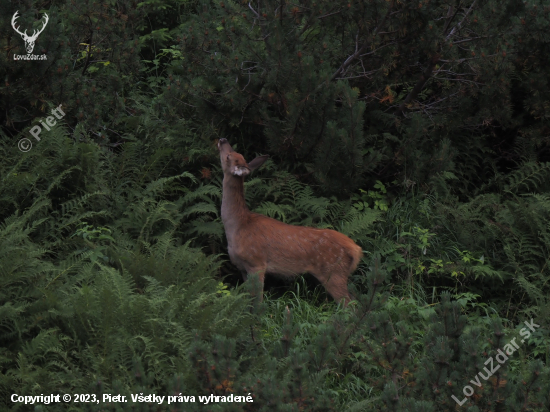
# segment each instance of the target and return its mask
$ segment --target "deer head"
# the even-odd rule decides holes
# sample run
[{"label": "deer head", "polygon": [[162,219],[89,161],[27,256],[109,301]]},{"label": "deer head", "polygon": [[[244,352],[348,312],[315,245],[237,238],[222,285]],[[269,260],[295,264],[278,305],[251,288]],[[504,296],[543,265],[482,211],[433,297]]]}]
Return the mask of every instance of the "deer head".
[{"label": "deer head", "polygon": [[222,168],[224,175],[231,175],[241,177],[246,177],[254,170],[261,166],[269,157],[268,155],[260,156],[248,163],[246,161],[242,155],[234,151],[226,139],[223,138],[218,141],[218,146]]},{"label": "deer head", "polygon": [[45,12],[45,20],[41,29],[39,30],[34,30],[33,34],[29,37],[26,33],[26,29],[24,33],[18,30],[18,27],[16,27],[16,22],[18,11],[16,11],[13,16],[11,21],[13,29],[19,34],[20,34],[25,43],[25,47],[28,54],[31,54],[34,48],[36,40],[38,36],[44,29],[49,21],[49,17]]}]

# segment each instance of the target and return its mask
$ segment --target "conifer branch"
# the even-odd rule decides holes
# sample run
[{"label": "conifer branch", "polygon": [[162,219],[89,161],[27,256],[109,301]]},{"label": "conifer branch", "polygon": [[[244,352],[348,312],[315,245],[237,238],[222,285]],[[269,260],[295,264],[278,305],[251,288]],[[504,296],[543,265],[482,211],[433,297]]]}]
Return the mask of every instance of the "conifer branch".
[{"label": "conifer branch", "polygon": [[261,18],[257,11],[252,8],[254,7],[252,7],[250,2],[249,1],[248,5],[251,11],[255,14],[259,21],[260,19],[261,21]]},{"label": "conifer branch", "polygon": [[453,15],[452,10],[453,10],[452,5],[448,7],[450,8],[449,9],[447,15],[447,20],[443,29],[442,34],[445,34],[451,22],[453,21],[457,14],[460,9],[460,7],[457,7]]},{"label": "conifer branch", "polygon": [[90,34],[90,40],[88,45],[87,56],[85,64],[81,73],[83,76],[88,67],[90,62],[90,57],[92,53],[92,47],[93,33],[93,29]]},{"label": "conifer branch", "polygon": [[362,45],[359,49],[356,49],[356,51],[346,59],[342,65],[337,69],[335,73],[331,76],[330,81],[335,79],[359,56],[366,50],[370,42],[368,41],[372,38],[374,38],[384,25],[386,21],[391,14],[394,6],[393,0],[387,12],[379,24],[375,29],[372,34]]},{"label": "conifer branch", "polygon": [[451,36],[458,30],[462,27],[462,25],[470,13],[477,2],[477,0],[474,0],[472,4],[465,14],[462,20],[452,29],[450,33],[446,36],[445,41],[448,41]]},{"label": "conifer branch", "polygon": [[[398,115],[403,113],[406,107],[420,92],[428,80],[431,76],[435,67],[439,60],[441,56],[440,51],[442,46],[439,46],[438,50],[432,58],[413,89],[407,96],[401,104],[396,110],[394,114]],[[454,33],[461,28],[462,25],[475,5],[478,0],[474,0],[472,4],[465,14],[463,18],[450,32],[445,39],[446,43]],[[453,19],[451,18],[449,21]]]},{"label": "conifer branch", "polygon": [[439,60],[440,54],[436,53],[432,58],[428,65],[424,71],[416,84],[411,92],[407,96],[401,104],[396,110],[394,114],[398,115],[402,113],[407,105],[412,100],[418,95],[433,72],[435,66]]}]

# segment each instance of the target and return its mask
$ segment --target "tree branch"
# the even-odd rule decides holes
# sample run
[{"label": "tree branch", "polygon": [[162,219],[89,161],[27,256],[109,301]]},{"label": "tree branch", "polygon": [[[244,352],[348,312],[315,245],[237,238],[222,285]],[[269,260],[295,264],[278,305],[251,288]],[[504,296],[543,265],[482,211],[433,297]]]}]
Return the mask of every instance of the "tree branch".
[{"label": "tree branch", "polygon": [[453,9],[452,5],[450,6],[446,17],[447,19],[442,34],[444,34],[446,33],[449,26],[452,21],[453,20],[460,9],[460,3],[453,14]]},{"label": "tree branch", "polygon": [[447,36],[444,41],[448,41],[451,36],[456,32],[454,31],[460,30],[461,27],[464,22],[474,7],[477,2],[477,0],[474,0],[472,4],[465,14],[463,18],[451,31]]},{"label": "tree branch", "polygon": [[440,54],[436,53],[432,58],[427,67],[416,84],[411,92],[407,96],[400,106],[396,110],[394,113],[396,115],[402,114],[407,105],[418,95],[431,75],[435,66],[439,60]]},{"label": "tree branch", "polygon": [[[441,46],[439,46],[438,50],[432,58],[426,69],[422,74],[420,78],[415,86],[402,103],[397,109],[394,114],[398,115],[403,113],[406,107],[420,92],[432,74],[436,64],[437,64],[441,56],[440,54]],[[474,7],[478,0],[474,0],[462,19],[449,33],[445,39],[446,43],[454,33],[461,28],[462,25]],[[449,9],[448,15],[450,16],[452,12],[452,9]],[[448,22],[449,22],[453,19],[451,17]]]},{"label": "tree branch", "polygon": [[88,45],[87,56],[85,64],[81,73],[83,76],[88,67],[90,62],[90,58],[92,53],[92,45],[93,35],[93,31],[92,29],[90,36],[90,41]]},{"label": "tree branch", "polygon": [[370,39],[375,37],[377,33],[381,30],[387,19],[390,15],[393,8],[394,2],[393,4],[393,0],[386,14],[382,20],[379,24],[375,29],[371,36],[364,42],[362,46],[346,59],[344,63],[337,69],[335,73],[331,76],[330,81],[334,80],[336,78],[360,55],[365,51],[368,46]]}]

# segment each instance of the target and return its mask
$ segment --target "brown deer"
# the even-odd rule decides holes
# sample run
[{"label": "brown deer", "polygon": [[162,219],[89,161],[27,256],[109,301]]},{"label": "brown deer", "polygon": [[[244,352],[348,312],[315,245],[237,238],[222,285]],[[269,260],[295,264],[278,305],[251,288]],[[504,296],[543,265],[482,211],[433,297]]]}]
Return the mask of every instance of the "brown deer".
[{"label": "brown deer", "polygon": [[226,139],[222,138],[218,143],[221,163],[224,175],[221,214],[228,243],[228,252],[231,262],[242,272],[245,282],[249,274],[257,273],[263,290],[264,274],[269,273],[287,277],[294,277],[305,272],[311,273],[322,283],[326,290],[336,301],[341,302],[346,306],[352,299],[348,290],[347,283],[349,274],[355,270],[362,256],[362,250],[355,242],[345,235],[333,230],[290,225],[259,214],[250,212],[245,202],[244,191],[244,177],[262,165],[270,156],[260,156],[247,163],[241,154],[234,151]]}]

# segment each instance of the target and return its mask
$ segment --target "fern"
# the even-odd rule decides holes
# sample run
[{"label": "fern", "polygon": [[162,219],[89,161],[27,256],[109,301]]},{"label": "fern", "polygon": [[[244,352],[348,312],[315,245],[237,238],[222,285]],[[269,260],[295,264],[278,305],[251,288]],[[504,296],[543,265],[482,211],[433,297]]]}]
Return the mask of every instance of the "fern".
[{"label": "fern", "polygon": [[361,212],[354,208],[350,208],[349,212],[342,222],[341,225],[341,232],[351,237],[365,237],[374,231],[373,223],[380,219],[381,215],[380,211],[376,211],[371,209],[366,209]]},{"label": "fern", "polygon": [[547,187],[548,183],[550,180],[550,163],[543,163],[539,164],[525,161],[517,171],[515,171],[508,176],[508,183],[504,186],[505,190],[514,193],[531,191],[537,188]]}]

